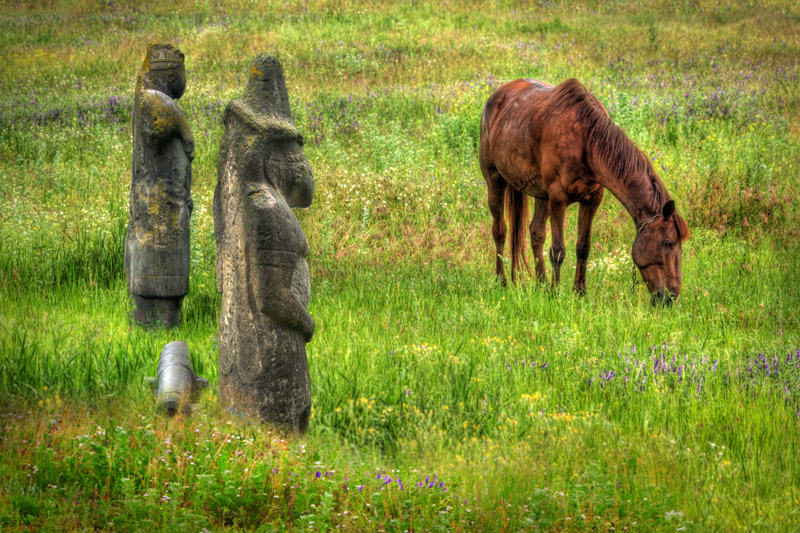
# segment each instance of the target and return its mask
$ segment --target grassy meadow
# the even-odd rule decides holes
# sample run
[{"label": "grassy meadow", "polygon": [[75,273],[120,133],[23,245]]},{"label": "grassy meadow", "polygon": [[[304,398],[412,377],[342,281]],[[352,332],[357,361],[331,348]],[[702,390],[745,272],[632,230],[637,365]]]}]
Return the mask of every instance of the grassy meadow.
[{"label": "grassy meadow", "polygon": [[[29,3],[0,1],[0,531],[182,530],[527,531],[798,531],[800,521],[800,10],[794,1],[769,1],[468,2],[198,1],[187,3],[43,0]],[[297,214],[309,240],[315,337],[307,346],[314,404],[308,436],[293,439],[227,416],[217,405],[217,295],[212,207],[223,108],[243,92],[251,59],[260,51],[275,54],[284,66],[293,113],[317,181],[314,203]],[[683,290],[676,306],[654,309],[629,256],[636,228],[610,193],[596,216],[585,298],[572,293],[577,207],[568,209],[564,282],[556,289],[529,279],[504,290],[495,282],[491,222],[477,156],[480,112],[487,97],[502,83],[524,76],[555,84],[576,76],[605,104],[613,120],[649,155],[694,235],[683,246]],[[171,331],[132,326],[121,250],[128,218],[133,88],[148,42],[169,39],[186,55],[187,91],[179,102],[194,133],[191,285],[181,326]],[[143,377],[155,375],[158,355],[167,341],[187,340],[197,373],[212,381],[193,416],[170,419],[158,414]]]}]

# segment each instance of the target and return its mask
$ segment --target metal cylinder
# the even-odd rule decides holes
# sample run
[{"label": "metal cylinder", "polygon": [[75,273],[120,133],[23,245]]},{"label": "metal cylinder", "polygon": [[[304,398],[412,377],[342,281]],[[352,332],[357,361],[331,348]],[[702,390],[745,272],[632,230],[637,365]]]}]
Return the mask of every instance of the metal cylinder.
[{"label": "metal cylinder", "polygon": [[159,358],[157,380],[157,399],[159,408],[165,411],[169,416],[173,416],[180,409],[188,412],[190,404],[194,401],[197,392],[208,386],[208,380],[196,376],[192,366],[187,344],[183,341],[174,341],[167,344],[162,351]]}]

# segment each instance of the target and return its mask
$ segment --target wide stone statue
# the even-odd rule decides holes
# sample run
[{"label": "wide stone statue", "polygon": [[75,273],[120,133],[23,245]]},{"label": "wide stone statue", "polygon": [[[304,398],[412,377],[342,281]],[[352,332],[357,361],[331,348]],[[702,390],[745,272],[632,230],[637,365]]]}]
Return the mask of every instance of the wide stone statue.
[{"label": "wide stone statue", "polygon": [[231,102],[224,112],[225,134],[218,157],[218,183],[215,191],[213,211],[217,252],[217,285],[222,297],[219,325],[219,396],[222,407],[245,416],[256,417],[283,430],[303,432],[307,429],[311,406],[309,374],[305,346],[314,333],[314,322],[307,310],[310,297],[310,281],[307,260],[309,244],[291,207],[309,207],[313,196],[314,182],[310,167],[302,149],[303,139],[294,126],[281,64],[275,59],[262,53],[253,60],[249,81],[244,96]]},{"label": "wide stone statue", "polygon": [[190,260],[190,218],[193,205],[191,195],[191,162],[194,156],[194,141],[185,117],[175,101],[183,95],[186,83],[183,54],[169,43],[154,43],[149,46],[137,79],[133,113],[133,160],[129,210],[130,215],[125,244],[125,268],[130,291],[135,303],[134,320],[143,325],[162,324],[171,327],[179,324],[182,299],[188,293]]}]

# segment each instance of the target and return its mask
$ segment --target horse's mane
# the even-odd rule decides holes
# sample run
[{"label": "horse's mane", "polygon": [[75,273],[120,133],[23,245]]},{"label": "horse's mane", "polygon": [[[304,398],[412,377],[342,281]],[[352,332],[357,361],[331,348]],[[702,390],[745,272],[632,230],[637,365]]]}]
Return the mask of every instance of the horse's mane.
[{"label": "horse's mane", "polygon": [[578,122],[584,126],[584,142],[587,150],[604,163],[612,174],[628,187],[641,187],[641,178],[645,176],[649,179],[652,191],[651,207],[654,212],[661,212],[662,207],[669,197],[648,156],[626,135],[624,131],[611,120],[602,104],[577,80],[573,78],[565,81],[555,88],[551,102],[555,109],[575,109]]}]

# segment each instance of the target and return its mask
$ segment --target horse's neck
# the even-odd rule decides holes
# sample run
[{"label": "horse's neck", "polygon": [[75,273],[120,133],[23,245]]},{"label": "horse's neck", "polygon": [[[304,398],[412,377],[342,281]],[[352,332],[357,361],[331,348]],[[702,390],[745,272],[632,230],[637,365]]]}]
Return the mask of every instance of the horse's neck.
[{"label": "horse's neck", "polygon": [[[654,197],[663,196],[665,202],[668,197],[657,177],[651,182],[648,175],[639,175],[629,180],[623,180],[619,177],[612,174],[603,167],[595,170],[595,179],[615,196],[626,209],[638,228],[645,222],[660,213],[662,206],[654,204]],[[657,192],[654,188],[660,186],[662,190]]]}]

